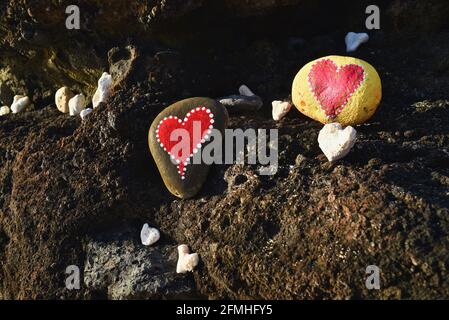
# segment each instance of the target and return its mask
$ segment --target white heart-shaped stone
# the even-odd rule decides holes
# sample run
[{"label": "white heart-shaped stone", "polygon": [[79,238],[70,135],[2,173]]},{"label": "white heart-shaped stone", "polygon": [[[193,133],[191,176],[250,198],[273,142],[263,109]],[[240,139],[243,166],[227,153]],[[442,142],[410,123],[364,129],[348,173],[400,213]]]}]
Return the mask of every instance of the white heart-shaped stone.
[{"label": "white heart-shaped stone", "polygon": [[327,158],[330,162],[335,161],[341,159],[346,156],[354,145],[356,140],[356,131],[352,126],[347,126],[344,130],[339,123],[331,123],[325,125],[320,131],[318,136],[318,140],[319,146]]},{"label": "white heart-shaped stone", "polygon": [[144,224],[140,235],[142,244],[146,246],[149,246],[157,242],[160,238],[160,232],[155,228],[149,227],[149,225],[148,224]]},{"label": "white heart-shaped stone", "polygon": [[347,52],[351,52],[356,51],[359,46],[369,40],[369,35],[366,33],[358,33],[350,32],[346,35],[345,39],[346,47]]}]

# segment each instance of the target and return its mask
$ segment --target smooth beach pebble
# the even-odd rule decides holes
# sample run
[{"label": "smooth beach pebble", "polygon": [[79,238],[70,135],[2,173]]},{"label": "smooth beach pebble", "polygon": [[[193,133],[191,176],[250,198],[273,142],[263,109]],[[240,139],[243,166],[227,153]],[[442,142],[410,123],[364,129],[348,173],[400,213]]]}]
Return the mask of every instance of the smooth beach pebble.
[{"label": "smooth beach pebble", "polygon": [[[213,129],[218,129],[223,138],[228,121],[228,114],[225,107],[215,100],[208,98],[190,98],[175,103],[162,111],[154,120],[149,131],[149,148],[163,180],[168,190],[177,197],[184,198],[190,198],[197,194],[206,180],[210,165],[206,164],[200,159],[200,163],[194,163],[193,159],[195,154],[201,155],[201,150],[211,142],[211,134]],[[175,129],[184,129],[175,132],[183,134],[181,138],[173,139]]]},{"label": "smooth beach pebble", "polygon": [[67,87],[62,87],[56,91],[55,96],[55,103],[57,107],[58,110],[63,113],[68,113],[69,111],[69,101],[74,97],[74,93]]},{"label": "smooth beach pebble", "polygon": [[7,106],[2,106],[0,109],[0,116],[2,116],[10,113],[10,108]]},{"label": "smooth beach pebble", "polygon": [[300,70],[293,81],[292,92],[292,99],[295,106],[301,113],[324,124],[328,123],[337,122],[344,126],[361,124],[368,120],[375,112],[382,98],[382,89],[380,77],[374,67],[362,60],[356,58],[339,56],[327,56],[308,63]]}]

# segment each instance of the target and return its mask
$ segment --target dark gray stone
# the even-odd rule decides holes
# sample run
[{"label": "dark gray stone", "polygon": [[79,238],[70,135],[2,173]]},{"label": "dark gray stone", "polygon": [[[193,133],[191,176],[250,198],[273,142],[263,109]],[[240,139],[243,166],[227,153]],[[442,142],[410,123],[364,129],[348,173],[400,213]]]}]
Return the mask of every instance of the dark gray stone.
[{"label": "dark gray stone", "polygon": [[223,97],[218,99],[219,102],[226,107],[229,113],[233,113],[246,112],[257,111],[263,106],[263,102],[259,96],[255,95],[251,96],[239,95],[230,95],[232,96]]},{"label": "dark gray stone", "polygon": [[176,274],[177,250],[177,245],[155,245],[150,247],[142,245],[138,240],[138,231],[134,233],[113,234],[107,238],[111,239],[91,240],[87,245],[86,252],[86,260],[84,272],[84,284],[90,292],[100,292],[104,294],[110,299],[154,299],[171,298],[176,299],[187,298],[194,294],[195,288],[192,274]]}]

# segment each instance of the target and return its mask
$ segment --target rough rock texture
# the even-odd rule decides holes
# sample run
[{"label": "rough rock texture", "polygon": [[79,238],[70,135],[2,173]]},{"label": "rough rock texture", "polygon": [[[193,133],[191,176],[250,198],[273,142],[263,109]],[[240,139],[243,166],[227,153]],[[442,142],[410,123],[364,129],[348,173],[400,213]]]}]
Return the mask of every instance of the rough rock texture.
[{"label": "rough rock texture", "polygon": [[[161,42],[177,48],[185,47],[205,49],[204,39],[223,46],[232,47],[235,41],[241,41],[256,34],[277,37],[295,37],[330,32],[340,27],[350,30],[364,30],[366,16],[365,9],[370,1],[347,0],[336,2],[309,0],[267,0],[259,1],[221,0],[214,1],[196,0],[142,0],[116,1],[80,0],[75,2],[80,7],[81,30],[69,30],[65,29],[66,7],[74,2],[69,0],[49,0],[45,1],[25,0],[8,0],[0,2],[0,81],[5,82],[18,94],[26,94],[34,101],[43,106],[50,104],[54,92],[63,85],[90,95],[96,88],[96,81],[108,67],[107,58],[108,51],[118,45],[138,44],[147,51],[158,51]],[[382,29],[394,32],[411,31],[416,32],[437,30],[447,24],[448,8],[445,0],[417,1],[392,1],[383,0],[376,3],[381,7],[382,19]],[[235,34],[242,34],[242,39],[236,39]]]},{"label": "rough rock texture", "polygon": [[[85,88],[94,87],[102,64],[109,69],[106,53],[114,47],[126,48],[126,41],[95,43],[95,33],[85,33],[56,57],[72,64],[57,63],[58,69],[43,69],[42,63],[55,53],[19,38],[27,19],[19,26],[20,16],[29,9],[39,22],[48,16],[33,13],[32,1],[9,1],[0,5],[8,14],[1,17],[2,48],[1,74],[13,90],[23,86],[37,95],[35,111],[0,117],[0,298],[77,298],[110,297],[108,290],[84,286],[78,291],[66,291],[64,284],[66,266],[76,264],[83,270],[91,254],[89,243],[101,233],[112,243],[117,239],[114,230],[137,229],[146,222],[159,228],[164,239],[160,246],[170,248],[184,242],[202,257],[200,264],[193,274],[197,291],[192,296],[222,298],[449,298],[449,148],[449,101],[447,91],[449,85],[448,32],[439,18],[448,8],[444,1],[432,1],[439,9],[422,30],[433,31],[422,38],[413,26],[401,25],[398,18],[421,16],[421,4],[412,0],[415,7],[394,0],[397,10],[387,7],[385,24],[398,27],[373,33],[370,42],[357,51],[357,56],[376,66],[384,83],[384,99],[375,115],[367,124],[357,127],[359,141],[346,158],[334,164],[327,163],[316,142],[321,125],[293,110],[278,123],[271,120],[271,106],[266,102],[288,97],[293,77],[306,62],[327,54],[344,54],[344,36],[348,31],[343,24],[327,25],[315,35],[297,28],[284,34],[265,32],[278,13],[260,13],[265,22],[259,34],[250,28],[229,37],[228,31],[210,28],[214,36],[198,33],[196,42],[175,47],[165,44],[143,45],[138,35],[132,44],[141,52],[134,62],[136,74],[120,86],[107,104],[100,105],[85,120],[61,114],[52,103],[54,91],[46,98],[45,92],[65,84],[61,78]],[[177,100],[192,96],[220,97],[234,90],[244,82],[266,101],[260,112],[230,117],[230,128],[279,128],[279,170],[275,176],[258,176],[256,166],[219,165],[212,168],[208,181],[198,196],[189,200],[174,199],[165,188],[147,148],[147,131],[154,117],[166,106]],[[381,290],[368,291],[365,286],[365,268],[373,263],[381,268]],[[95,44],[99,44],[105,55],[70,55]],[[21,78],[22,61],[30,61],[29,77]],[[293,33],[303,38],[301,46],[291,46]],[[240,21],[254,22],[257,30],[259,19],[247,17]],[[30,48],[36,48],[35,60],[28,60]],[[187,13],[180,6],[180,17],[191,17]],[[165,256],[163,250],[144,253]]]},{"label": "rough rock texture", "polygon": [[86,247],[86,260],[84,272],[84,285],[100,295],[96,298],[105,298],[102,294],[107,293],[107,298],[114,299],[157,299],[164,298],[179,299],[195,296],[193,276],[189,274],[180,275],[176,273],[177,247],[172,245],[160,245],[148,248],[140,244],[135,229],[130,232],[110,234],[106,238],[94,240],[88,243]]}]

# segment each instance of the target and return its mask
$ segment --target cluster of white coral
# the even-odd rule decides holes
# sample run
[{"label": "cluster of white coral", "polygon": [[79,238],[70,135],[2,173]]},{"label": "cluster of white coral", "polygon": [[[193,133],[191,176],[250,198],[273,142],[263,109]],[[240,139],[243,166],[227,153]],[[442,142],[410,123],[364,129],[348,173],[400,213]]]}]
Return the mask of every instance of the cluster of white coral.
[{"label": "cluster of white coral", "polygon": [[11,107],[6,106],[2,106],[0,109],[0,116],[2,116],[6,115],[10,113],[18,113],[27,109],[30,109],[33,105],[31,101],[28,96],[27,96],[18,95],[14,96],[13,101],[11,105]]},{"label": "cluster of white coral", "polygon": [[[79,94],[75,95],[68,87],[61,87],[55,94],[55,102],[57,109],[63,113],[68,113],[72,116],[80,115],[83,120],[94,110],[91,108],[87,108],[87,99],[83,94]],[[101,103],[107,101],[111,94],[112,84],[112,77],[108,73],[104,72],[98,81],[98,87],[92,99],[92,105],[94,109]]]}]

